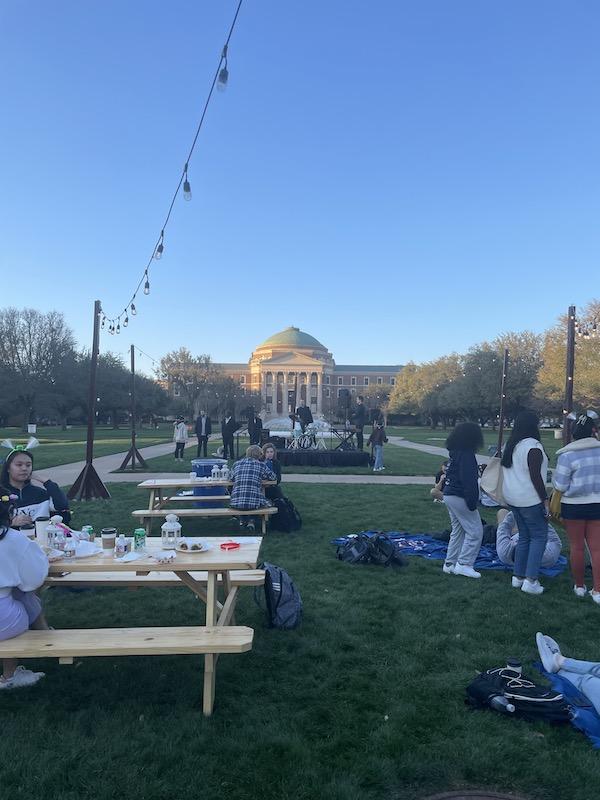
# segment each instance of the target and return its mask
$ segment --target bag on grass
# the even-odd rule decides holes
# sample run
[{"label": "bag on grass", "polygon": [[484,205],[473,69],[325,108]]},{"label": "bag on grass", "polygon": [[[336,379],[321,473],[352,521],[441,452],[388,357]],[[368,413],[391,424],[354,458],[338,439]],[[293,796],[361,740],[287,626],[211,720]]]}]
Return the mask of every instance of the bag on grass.
[{"label": "bag on grass", "polygon": [[294,629],[300,625],[302,619],[303,607],[301,596],[288,573],[284,569],[269,563],[265,562],[260,568],[265,570],[265,578],[264,587],[255,587],[255,600],[259,606],[265,610],[268,626],[284,630]]},{"label": "bag on grass", "polygon": [[362,532],[356,536],[350,537],[348,541],[338,547],[337,552],[338,559],[347,563],[355,564],[359,563],[372,564],[384,566],[392,565],[403,566],[408,563],[405,557],[399,552],[398,548],[392,539],[384,533],[377,532],[370,534]]},{"label": "bag on grass", "polygon": [[302,527],[302,518],[290,498],[284,497],[276,498],[272,501],[278,512],[271,519],[271,527],[275,530],[286,532],[290,532],[298,530]]},{"label": "bag on grass", "polygon": [[369,538],[365,533],[360,533],[356,536],[351,538],[343,544],[338,546],[336,554],[339,560],[352,564],[363,563],[370,563],[370,553],[371,551]]},{"label": "bag on grass", "polygon": [[510,715],[533,722],[544,721],[551,723],[570,722],[570,713],[563,695],[551,688],[538,685],[524,676],[517,670],[507,667],[488,670],[479,674],[467,688],[467,703],[474,707],[498,710],[502,708],[494,698],[499,698],[514,706],[514,712],[505,711]]},{"label": "bag on grass", "polygon": [[480,486],[483,491],[495,500],[501,505],[505,505],[505,500],[503,494],[503,477],[501,461],[500,457],[493,457],[490,461],[483,473],[480,480]]}]

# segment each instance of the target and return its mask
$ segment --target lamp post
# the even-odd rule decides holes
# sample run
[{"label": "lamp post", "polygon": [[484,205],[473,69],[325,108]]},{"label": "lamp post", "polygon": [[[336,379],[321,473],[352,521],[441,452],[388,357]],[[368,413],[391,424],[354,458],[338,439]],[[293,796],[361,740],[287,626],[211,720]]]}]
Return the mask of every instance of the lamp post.
[{"label": "lamp post", "polygon": [[573,388],[575,361],[575,340],[577,323],[576,316],[576,307],[572,305],[568,308],[567,329],[566,366],[565,385],[565,389],[563,411],[563,444],[566,445],[571,441],[571,420],[567,417],[573,409]]}]

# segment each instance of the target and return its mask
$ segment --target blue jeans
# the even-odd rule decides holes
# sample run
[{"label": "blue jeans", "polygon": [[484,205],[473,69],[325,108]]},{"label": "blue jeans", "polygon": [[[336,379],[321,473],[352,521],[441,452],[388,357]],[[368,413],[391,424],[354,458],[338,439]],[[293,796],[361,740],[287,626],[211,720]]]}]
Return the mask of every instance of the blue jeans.
[{"label": "blue jeans", "polygon": [[519,536],[514,555],[514,576],[521,578],[526,577],[533,580],[537,580],[548,538],[548,523],[545,513],[545,504],[541,503],[528,507],[511,507],[519,532]]},{"label": "blue jeans", "polygon": [[374,459],[375,457],[374,469],[378,469],[383,467],[383,445],[374,445],[373,450],[374,448]]},{"label": "blue jeans", "polygon": [[559,669],[558,674],[568,680],[583,694],[588,698],[600,715],[600,663],[582,661],[568,658],[564,658],[563,666]]}]

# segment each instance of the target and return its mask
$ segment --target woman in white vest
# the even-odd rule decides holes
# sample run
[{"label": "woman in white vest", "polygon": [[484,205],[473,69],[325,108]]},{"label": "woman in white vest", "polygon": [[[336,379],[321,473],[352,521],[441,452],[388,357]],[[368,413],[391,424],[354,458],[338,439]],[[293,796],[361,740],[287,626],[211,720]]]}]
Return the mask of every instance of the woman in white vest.
[{"label": "woman in white vest", "polygon": [[503,495],[515,518],[519,533],[519,538],[514,557],[514,572],[511,585],[526,593],[537,595],[543,592],[538,576],[547,542],[549,507],[545,484],[548,466],[548,459],[540,440],[539,419],[534,411],[522,411],[516,417],[512,433],[506,445],[502,459]]}]

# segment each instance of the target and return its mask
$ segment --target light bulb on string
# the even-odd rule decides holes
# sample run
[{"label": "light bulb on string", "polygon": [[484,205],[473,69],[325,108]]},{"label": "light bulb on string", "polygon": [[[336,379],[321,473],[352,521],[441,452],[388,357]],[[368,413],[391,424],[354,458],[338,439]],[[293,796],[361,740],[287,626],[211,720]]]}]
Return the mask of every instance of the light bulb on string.
[{"label": "light bulb on string", "polygon": [[117,324],[116,333],[119,334],[120,334],[121,330],[120,323]]},{"label": "light bulb on string", "polygon": [[102,317],[101,323],[101,327],[103,330],[105,326],[105,322],[106,318],[104,317]]},{"label": "light bulb on string", "polygon": [[227,87],[228,79],[229,75],[227,67],[227,45],[225,45],[223,49],[222,56],[222,60],[224,60],[224,65],[219,72],[218,76],[217,85],[217,90],[224,92]]},{"label": "light bulb on string", "polygon": [[132,302],[130,306],[130,310],[133,316],[137,315],[137,311],[134,303]]},{"label": "light bulb on string", "polygon": [[126,315],[123,322],[123,327],[127,327],[129,323],[129,319],[127,315]]},{"label": "light bulb on string", "polygon": [[154,256],[155,260],[160,260],[162,257],[164,249],[164,230],[161,231],[160,239],[155,251]]},{"label": "light bulb on string", "polygon": [[183,195],[185,201],[191,201],[192,197],[191,185],[188,179],[188,164],[186,163],[184,170]]},{"label": "light bulb on string", "polygon": [[149,295],[150,291],[150,286],[147,274],[146,276],[146,280],[145,282],[143,291],[145,295]]}]

